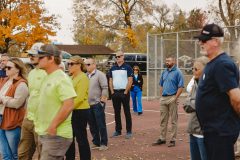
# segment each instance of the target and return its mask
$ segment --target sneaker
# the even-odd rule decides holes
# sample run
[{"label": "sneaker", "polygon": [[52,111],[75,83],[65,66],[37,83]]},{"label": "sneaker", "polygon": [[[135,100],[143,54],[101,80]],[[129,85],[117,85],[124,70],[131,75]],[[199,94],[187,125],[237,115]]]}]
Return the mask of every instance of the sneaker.
[{"label": "sneaker", "polygon": [[152,147],[153,146],[159,145],[166,144],[166,141],[164,140],[158,139],[156,142],[152,143]]},{"label": "sneaker", "polygon": [[99,148],[100,151],[104,151],[108,150],[108,147],[105,145],[101,145]]},{"label": "sneaker", "polygon": [[115,131],[112,136],[112,138],[120,136],[122,134],[119,132]]},{"label": "sneaker", "polygon": [[132,132],[127,132],[126,136],[125,137],[126,139],[130,139],[132,136]]},{"label": "sneaker", "polygon": [[168,145],[168,147],[174,147],[175,145],[175,141],[170,141]]},{"label": "sneaker", "polygon": [[97,149],[101,148],[100,147],[100,146],[93,144],[91,144],[90,147],[92,150]]}]

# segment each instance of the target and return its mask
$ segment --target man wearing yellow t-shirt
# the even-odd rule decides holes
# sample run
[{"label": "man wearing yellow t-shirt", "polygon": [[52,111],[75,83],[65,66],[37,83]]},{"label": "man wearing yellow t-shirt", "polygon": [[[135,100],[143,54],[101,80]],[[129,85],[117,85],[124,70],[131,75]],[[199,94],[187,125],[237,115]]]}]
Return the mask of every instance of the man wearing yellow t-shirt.
[{"label": "man wearing yellow t-shirt", "polygon": [[39,153],[38,155],[40,155],[40,146],[38,142],[38,136],[35,131],[34,128],[34,123],[36,107],[38,106],[39,102],[39,94],[41,86],[43,80],[47,74],[44,70],[38,68],[38,59],[37,55],[39,49],[40,51],[40,47],[44,45],[43,43],[35,43],[28,52],[30,58],[31,64],[35,66],[35,67],[36,68],[29,72],[28,78],[29,96],[27,106],[27,113],[25,118],[22,124],[21,135],[20,144],[19,142],[18,152],[19,160],[27,160],[32,159],[37,146],[37,149]]},{"label": "man wearing yellow t-shirt", "polygon": [[54,160],[63,159],[66,152],[72,142],[73,132],[72,134],[71,118],[71,114],[74,107],[74,100],[73,100],[76,95],[70,78],[59,68],[59,64],[61,63],[60,52],[56,46],[49,44],[42,46],[40,51],[38,51],[39,63],[39,68],[40,68],[46,71],[47,75],[43,81],[40,92],[39,105],[37,108],[35,125],[35,129],[39,136],[40,141],[42,145],[41,156],[41,160],[47,160],[49,159]]}]

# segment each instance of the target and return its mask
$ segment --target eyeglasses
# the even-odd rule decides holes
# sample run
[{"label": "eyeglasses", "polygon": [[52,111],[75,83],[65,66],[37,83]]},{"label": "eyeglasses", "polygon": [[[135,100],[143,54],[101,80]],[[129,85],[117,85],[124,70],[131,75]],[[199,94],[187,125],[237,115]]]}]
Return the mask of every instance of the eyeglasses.
[{"label": "eyeglasses", "polygon": [[78,64],[80,63],[78,63],[70,62],[66,63],[69,65],[67,66],[72,66]]},{"label": "eyeglasses", "polygon": [[194,71],[198,71],[199,69],[195,67],[193,67],[192,70]]},{"label": "eyeglasses", "polygon": [[85,64],[86,66],[90,66],[92,64]]},{"label": "eyeglasses", "polygon": [[138,69],[133,69],[134,71],[138,71]]},{"label": "eyeglasses", "polygon": [[119,55],[121,56],[116,56],[116,58],[120,58],[124,55]]},{"label": "eyeglasses", "polygon": [[5,70],[10,70],[14,67],[11,66],[5,66]]}]

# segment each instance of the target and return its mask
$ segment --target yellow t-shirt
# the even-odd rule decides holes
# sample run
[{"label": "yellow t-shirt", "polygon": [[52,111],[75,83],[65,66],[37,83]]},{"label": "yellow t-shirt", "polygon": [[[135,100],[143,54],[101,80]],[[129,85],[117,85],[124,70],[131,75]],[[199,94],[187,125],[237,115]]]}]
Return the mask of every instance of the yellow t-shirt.
[{"label": "yellow t-shirt", "polygon": [[[35,128],[36,132],[40,135],[46,135],[47,133],[46,131],[54,118],[63,104],[63,101],[72,98],[76,97],[76,94],[70,78],[61,70],[59,69],[46,76],[42,84],[42,86],[40,92],[40,99],[39,106],[37,107]],[[67,119],[60,124],[57,129],[57,135],[66,138],[72,138],[73,136],[72,132],[71,117],[72,114],[70,114]]]},{"label": "yellow t-shirt", "polygon": [[29,73],[28,78],[29,96],[27,106],[27,118],[34,121],[35,117],[36,108],[39,104],[39,99],[40,89],[43,81],[47,74],[44,70],[35,68]]}]

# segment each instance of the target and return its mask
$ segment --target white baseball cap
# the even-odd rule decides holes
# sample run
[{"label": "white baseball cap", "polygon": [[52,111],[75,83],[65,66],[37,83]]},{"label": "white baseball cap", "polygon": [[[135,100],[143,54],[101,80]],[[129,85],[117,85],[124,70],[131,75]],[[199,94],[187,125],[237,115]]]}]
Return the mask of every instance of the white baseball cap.
[{"label": "white baseball cap", "polygon": [[36,42],[38,43],[34,43],[29,51],[28,49],[27,52],[28,54],[37,55],[39,50],[42,50],[40,49],[44,44],[40,42]]}]

